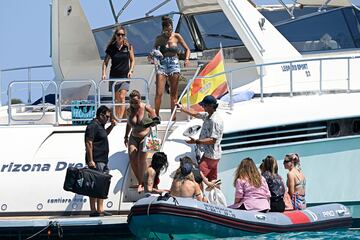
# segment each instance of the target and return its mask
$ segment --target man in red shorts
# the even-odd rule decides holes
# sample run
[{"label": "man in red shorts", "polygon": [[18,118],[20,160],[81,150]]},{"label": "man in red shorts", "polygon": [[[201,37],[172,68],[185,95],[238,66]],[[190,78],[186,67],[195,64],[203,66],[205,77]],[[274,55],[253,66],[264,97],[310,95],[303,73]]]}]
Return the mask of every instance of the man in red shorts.
[{"label": "man in red shorts", "polygon": [[216,99],[211,95],[207,95],[199,104],[204,108],[205,112],[198,112],[194,110],[185,108],[180,105],[176,106],[183,112],[189,114],[189,115],[204,120],[201,130],[200,134],[199,139],[195,139],[191,137],[186,142],[189,144],[197,144],[202,152],[203,152],[203,156],[200,160],[199,169],[209,181],[216,180],[217,178],[217,170],[218,162],[221,157],[221,148],[220,144],[223,134],[223,121],[219,114],[216,111],[218,104]]}]

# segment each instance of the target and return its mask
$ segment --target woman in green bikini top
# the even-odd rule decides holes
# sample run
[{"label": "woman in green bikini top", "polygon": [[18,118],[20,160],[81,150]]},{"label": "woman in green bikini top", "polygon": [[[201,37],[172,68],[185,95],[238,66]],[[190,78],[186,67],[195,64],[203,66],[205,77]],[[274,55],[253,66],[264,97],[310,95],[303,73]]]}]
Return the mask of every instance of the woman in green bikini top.
[{"label": "woman in green bikini top", "polygon": [[154,109],[149,105],[147,105],[141,102],[141,96],[138,90],[134,90],[129,94],[130,100],[130,106],[127,111],[127,121],[126,130],[124,138],[124,143],[128,148],[128,152],[129,156],[130,164],[137,180],[140,185],[143,179],[144,174],[147,168],[146,159],[146,154],[148,153],[142,151],[145,137],[149,134],[150,130],[150,126],[146,123],[149,118],[145,116],[147,115],[151,118],[155,118],[156,116]]}]

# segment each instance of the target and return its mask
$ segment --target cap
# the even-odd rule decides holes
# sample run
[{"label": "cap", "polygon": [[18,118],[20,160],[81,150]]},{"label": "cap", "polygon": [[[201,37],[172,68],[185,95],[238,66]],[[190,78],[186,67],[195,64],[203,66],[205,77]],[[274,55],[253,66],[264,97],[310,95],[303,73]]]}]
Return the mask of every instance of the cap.
[{"label": "cap", "polygon": [[181,167],[181,174],[184,176],[186,176],[192,172],[192,164],[188,163],[184,163]]},{"label": "cap", "polygon": [[216,105],[217,103],[217,101],[215,97],[211,95],[208,95],[203,98],[203,99],[199,104],[200,106],[209,105]]}]

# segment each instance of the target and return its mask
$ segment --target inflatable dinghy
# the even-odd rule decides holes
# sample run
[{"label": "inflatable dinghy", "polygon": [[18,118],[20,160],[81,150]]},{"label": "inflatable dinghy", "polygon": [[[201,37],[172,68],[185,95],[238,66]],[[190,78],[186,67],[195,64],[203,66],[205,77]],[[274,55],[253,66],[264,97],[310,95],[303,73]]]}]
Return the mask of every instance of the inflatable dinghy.
[{"label": "inflatable dinghy", "polygon": [[351,226],[352,222],[352,218],[348,208],[340,204],[329,204],[310,207],[301,211],[287,211],[283,213],[264,213],[227,208],[201,202],[188,198],[171,197],[167,196],[151,196],[138,200],[132,208],[128,217],[129,228],[134,235],[139,238],[165,238],[169,239],[190,238],[202,238],[235,237],[274,232],[318,231],[340,228],[347,228]]}]

